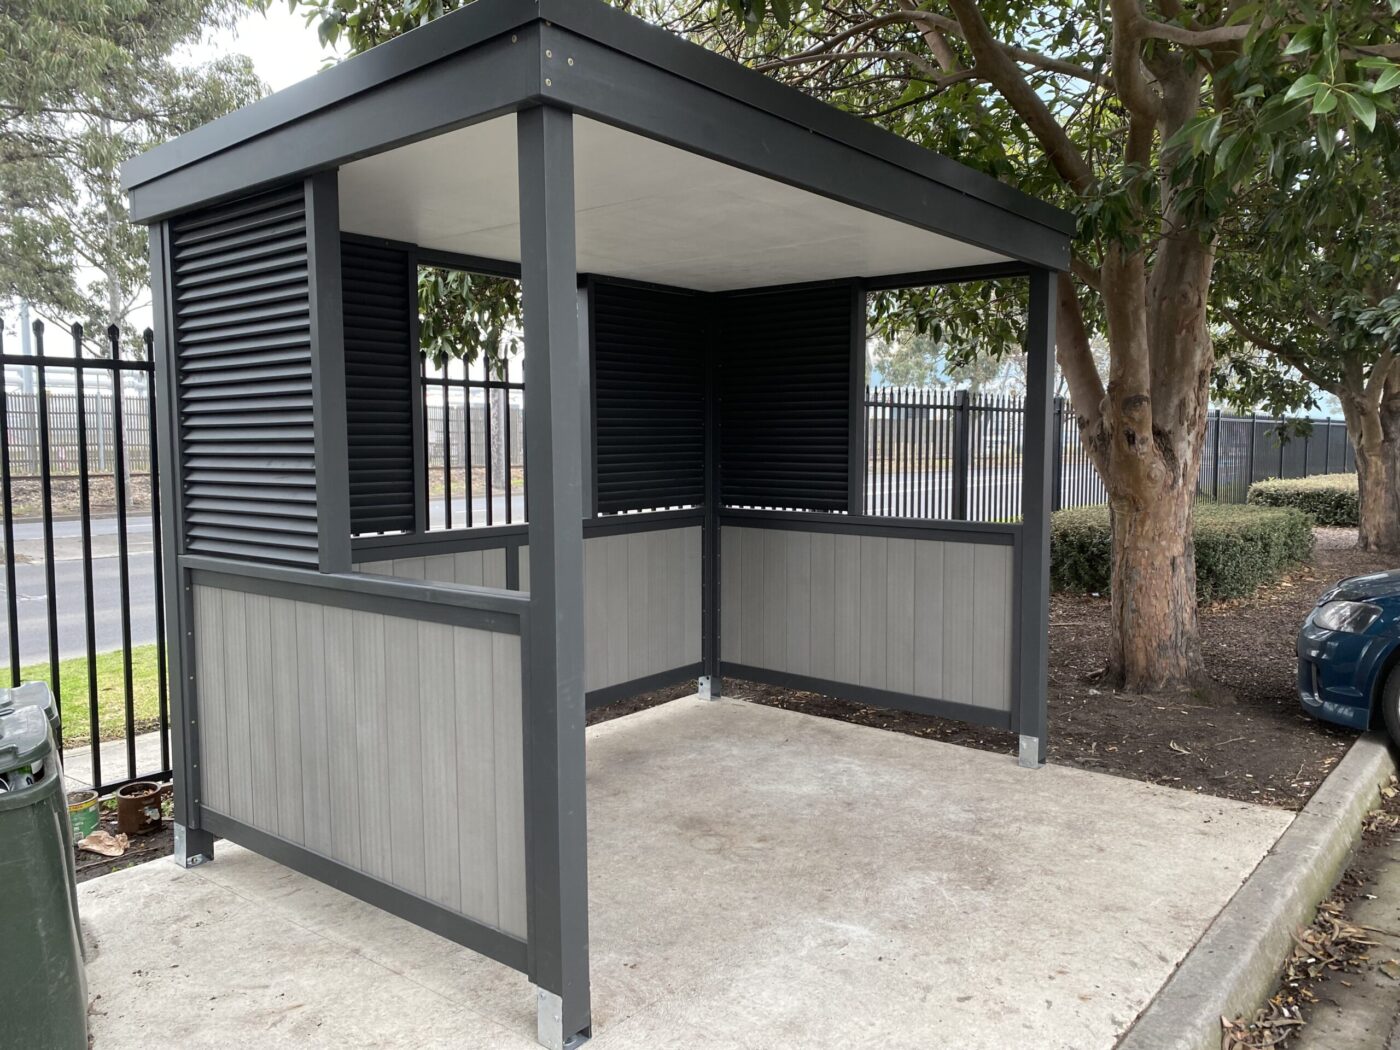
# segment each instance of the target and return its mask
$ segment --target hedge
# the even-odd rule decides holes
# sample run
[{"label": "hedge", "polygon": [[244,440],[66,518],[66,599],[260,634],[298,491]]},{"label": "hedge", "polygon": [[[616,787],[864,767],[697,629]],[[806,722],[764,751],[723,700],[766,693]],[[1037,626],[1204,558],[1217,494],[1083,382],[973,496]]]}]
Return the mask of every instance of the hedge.
[{"label": "hedge", "polygon": [[[1296,509],[1197,503],[1193,516],[1198,598],[1203,601],[1244,596],[1253,593],[1261,584],[1279,579],[1286,570],[1310,557],[1313,540],[1310,517]],[[1109,513],[1106,507],[1060,510],[1051,517],[1051,578],[1055,589],[1099,593],[1109,592],[1111,566]]]},{"label": "hedge", "polygon": [[1357,474],[1318,475],[1302,479],[1272,479],[1254,483],[1248,490],[1247,501],[1251,505],[1276,507],[1295,507],[1310,515],[1318,525],[1356,527],[1359,523],[1359,502]]}]

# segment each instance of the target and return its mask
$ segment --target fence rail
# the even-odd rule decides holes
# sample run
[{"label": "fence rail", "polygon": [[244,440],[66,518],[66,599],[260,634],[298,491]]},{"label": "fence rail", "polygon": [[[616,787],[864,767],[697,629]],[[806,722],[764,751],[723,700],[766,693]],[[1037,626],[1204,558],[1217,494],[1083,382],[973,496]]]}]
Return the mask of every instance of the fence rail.
[{"label": "fence rail", "polygon": [[5,395],[0,398],[0,512],[3,516],[6,650],[9,682],[47,678],[62,713],[60,746],[69,778],[106,792],[132,779],[166,779],[170,770],[168,689],[161,594],[162,564],[156,458],[151,438],[155,431],[151,331],[128,353],[115,327],[106,332],[107,357],[89,357],[81,326],[72,326],[70,355],[48,353],[43,323],[35,323],[33,356],[6,353],[0,332],[0,355]]},{"label": "fence rail", "polygon": [[[1003,522],[1019,517],[1024,403],[1020,397],[930,388],[880,386],[866,388],[866,466],[865,513],[873,515]],[[1199,493],[1223,502],[1244,502],[1250,483],[1272,477],[1295,478],[1355,470],[1354,458],[1343,420],[1312,420],[1310,432],[1289,438],[1282,435],[1280,418],[1226,415],[1217,410],[1209,418],[1198,482]],[[1057,398],[1054,405],[1052,509],[1106,503],[1106,490],[1079,436],[1073,409],[1065,399]]]}]

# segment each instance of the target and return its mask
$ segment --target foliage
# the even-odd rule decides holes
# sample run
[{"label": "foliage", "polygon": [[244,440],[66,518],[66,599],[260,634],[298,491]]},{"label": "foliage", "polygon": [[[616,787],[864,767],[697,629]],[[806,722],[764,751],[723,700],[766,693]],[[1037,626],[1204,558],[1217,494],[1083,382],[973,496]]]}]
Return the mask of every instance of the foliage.
[{"label": "foliage", "polygon": [[1331,474],[1314,476],[1302,479],[1273,479],[1257,482],[1250,486],[1247,497],[1248,504],[1259,506],[1297,508],[1310,516],[1316,524],[1324,526],[1355,527],[1359,524],[1359,500],[1357,474]]},{"label": "foliage", "polygon": [[440,367],[453,358],[472,363],[483,355],[492,373],[504,378],[507,359],[519,352],[520,286],[518,280],[434,267],[421,267],[418,276],[418,295],[420,322],[420,345],[423,353]]},{"label": "foliage", "polygon": [[[1198,599],[1205,601],[1247,596],[1309,557],[1312,547],[1311,519],[1301,511],[1288,507],[1266,508],[1199,502],[1192,511]],[[1051,576],[1054,589],[1104,594],[1110,591],[1111,559],[1110,511],[1106,506],[1057,511],[1051,519]]]},{"label": "foliage", "polygon": [[1256,182],[1233,220],[1224,226],[1214,291],[1216,311],[1223,324],[1218,341],[1223,359],[1214,379],[1218,395],[1242,407],[1262,406],[1273,414],[1316,407],[1316,389],[1326,390],[1344,400],[1365,398],[1371,379],[1393,366],[1400,341],[1400,136],[1391,114],[1361,148],[1319,170],[1312,164],[1286,187]]},{"label": "foliage", "polygon": [[[110,323],[122,323],[148,284],[146,231],[127,222],[125,201],[118,184],[118,168],[125,159],[256,98],[262,90],[246,57],[229,54],[195,69],[181,63],[177,55],[211,27],[230,24],[237,15],[255,6],[255,0],[13,0],[0,8],[0,191],[0,305],[24,298],[54,317],[86,319],[88,330],[101,333]],[[100,273],[85,287],[80,272],[85,267]]]}]

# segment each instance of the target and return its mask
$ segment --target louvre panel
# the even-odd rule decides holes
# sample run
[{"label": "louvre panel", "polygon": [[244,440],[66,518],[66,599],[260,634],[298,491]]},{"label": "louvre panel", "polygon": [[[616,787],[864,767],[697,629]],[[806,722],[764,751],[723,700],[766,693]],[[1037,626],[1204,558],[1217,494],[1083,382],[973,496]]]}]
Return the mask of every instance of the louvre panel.
[{"label": "louvre panel", "polygon": [[318,554],[311,368],[311,310],[304,191],[298,184],[221,205],[177,220],[172,227],[172,263],[185,533],[188,551],[317,567]]},{"label": "louvre panel", "polygon": [[418,367],[412,332],[411,308],[414,301],[415,277],[409,255],[401,249],[346,240],[342,244],[342,265],[351,530],[353,534],[412,531],[415,524],[416,477],[414,468],[413,397],[413,370]]},{"label": "louvre panel", "polygon": [[850,376],[853,330],[852,294],[849,285],[727,296],[719,300],[720,333],[716,345],[719,356],[720,476],[722,502],[725,506],[832,511],[848,511]]},{"label": "louvre panel", "polygon": [[698,297],[690,294],[640,288],[599,281],[594,286],[592,309],[597,511],[603,513],[699,505],[704,501],[704,350],[697,309]]}]

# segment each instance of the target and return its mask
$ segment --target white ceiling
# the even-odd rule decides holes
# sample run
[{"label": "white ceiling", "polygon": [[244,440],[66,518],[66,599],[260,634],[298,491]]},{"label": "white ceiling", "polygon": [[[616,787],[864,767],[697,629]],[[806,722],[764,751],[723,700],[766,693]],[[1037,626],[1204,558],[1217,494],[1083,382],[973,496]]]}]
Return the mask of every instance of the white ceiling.
[{"label": "white ceiling", "polygon": [[[712,291],[858,276],[871,276],[1005,261],[1004,256],[931,233],[585,118],[574,119],[578,271]],[[508,115],[347,164],[340,171],[340,213],[342,230],[414,243],[423,247],[519,262],[517,159],[514,115]]]}]

